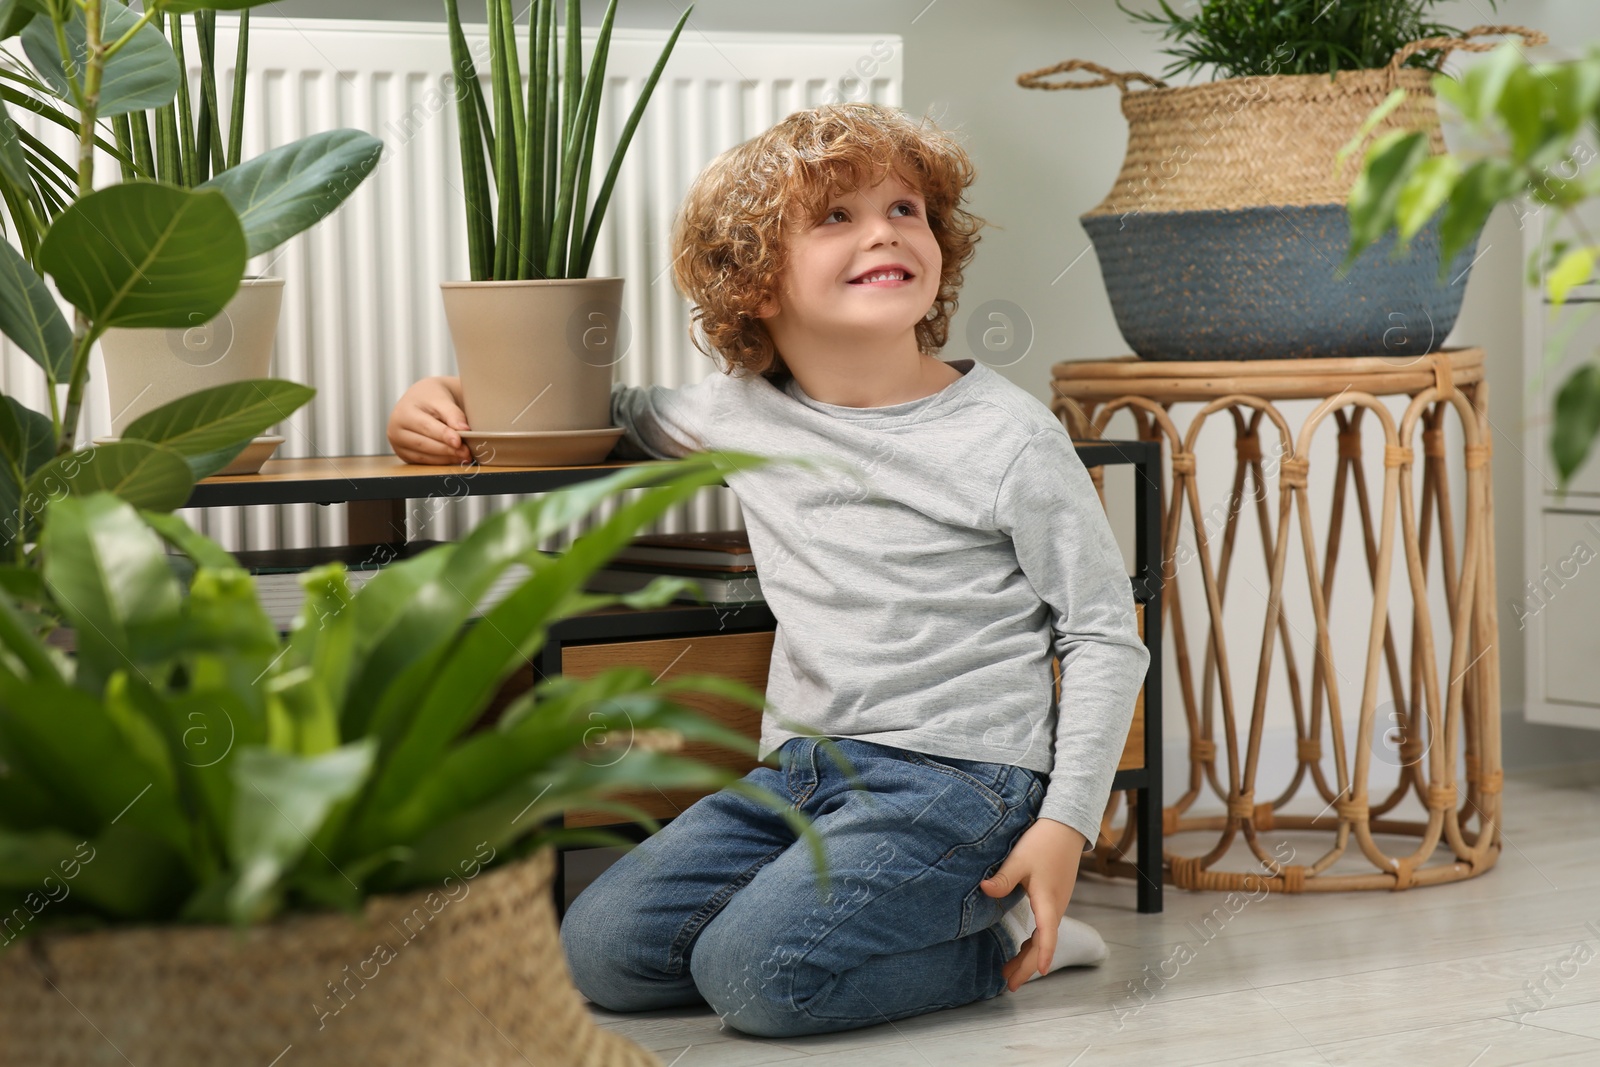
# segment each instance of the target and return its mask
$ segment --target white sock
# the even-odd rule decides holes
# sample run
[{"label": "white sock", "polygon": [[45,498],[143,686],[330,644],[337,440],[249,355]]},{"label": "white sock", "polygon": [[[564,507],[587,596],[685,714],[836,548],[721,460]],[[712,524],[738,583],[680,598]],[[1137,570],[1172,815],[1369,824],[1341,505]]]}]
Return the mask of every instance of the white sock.
[{"label": "white sock", "polygon": [[[1102,937],[1095,929],[1083,922],[1069,916],[1063,916],[1058,927],[1056,945],[1050,965],[1050,974],[1062,967],[1098,965],[1108,958],[1109,951]],[[1000,921],[1018,948],[1036,931],[1036,921],[1028,900],[1025,898],[1003,915]],[[1031,981],[1042,976],[1036,968],[1025,981]]]}]

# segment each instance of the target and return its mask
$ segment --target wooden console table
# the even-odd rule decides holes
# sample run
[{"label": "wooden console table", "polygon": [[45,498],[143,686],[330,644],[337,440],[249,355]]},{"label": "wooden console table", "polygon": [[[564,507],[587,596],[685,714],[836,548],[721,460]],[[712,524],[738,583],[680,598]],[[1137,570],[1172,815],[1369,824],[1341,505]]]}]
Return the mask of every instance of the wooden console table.
[{"label": "wooden console table", "polygon": [[[405,543],[408,500],[430,497],[544,493],[585,482],[637,464],[620,462],[564,467],[461,466],[411,465],[389,455],[268,460],[258,474],[206,478],[196,485],[187,507],[302,503],[346,505],[350,545],[392,546]],[[605,608],[554,623],[536,659],[507,682],[495,704],[501,706],[546,676],[561,674],[583,677],[620,664],[727,675],[761,690],[765,685],[776,621],[766,604],[673,604],[654,609]],[[1090,468],[1129,463],[1136,469],[1136,572],[1131,579],[1152,661],[1129,741],[1113,783],[1114,792],[1126,791],[1138,825],[1138,911],[1161,911],[1161,711],[1160,448],[1151,442],[1077,442],[1079,455]],[[754,738],[759,734],[760,711],[730,702],[687,697],[684,704]],[[623,797],[665,823],[701,794],[658,792]],[[646,835],[642,827],[596,812],[571,810],[561,818],[565,827],[601,826],[639,841]],[[723,749],[689,745],[684,752],[744,774],[756,763]],[[559,849],[555,892],[558,912],[565,907],[563,868]]]}]

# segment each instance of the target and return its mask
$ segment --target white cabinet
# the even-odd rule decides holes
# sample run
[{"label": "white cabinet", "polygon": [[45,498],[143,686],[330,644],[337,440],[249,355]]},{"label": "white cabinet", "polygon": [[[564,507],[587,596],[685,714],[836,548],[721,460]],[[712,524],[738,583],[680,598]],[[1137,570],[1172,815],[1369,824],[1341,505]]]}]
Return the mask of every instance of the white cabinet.
[{"label": "white cabinet", "polygon": [[[1523,453],[1531,468],[1521,487],[1525,532],[1526,580],[1522,589],[1503,588],[1499,594],[1510,601],[1512,629],[1524,642],[1527,666],[1525,704],[1528,721],[1600,729],[1600,447],[1594,451],[1563,494],[1559,493],[1548,441],[1557,391],[1571,372],[1600,354],[1600,277],[1572,291],[1566,307],[1553,312],[1544,286],[1526,288],[1524,355]],[[1535,212],[1531,203],[1518,206],[1523,218],[1524,264],[1531,264],[1542,243],[1575,237],[1569,223],[1558,228],[1546,226],[1548,212]],[[1578,214],[1589,235],[1600,240],[1600,204],[1590,203]],[[1559,360],[1545,366],[1559,346]]]}]

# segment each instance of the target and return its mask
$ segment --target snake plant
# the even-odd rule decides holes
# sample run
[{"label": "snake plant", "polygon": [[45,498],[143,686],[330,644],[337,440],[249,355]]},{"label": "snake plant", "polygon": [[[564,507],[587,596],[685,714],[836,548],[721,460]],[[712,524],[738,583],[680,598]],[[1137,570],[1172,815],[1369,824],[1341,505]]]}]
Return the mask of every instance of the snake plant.
[{"label": "snake plant", "polygon": [[511,0],[487,0],[491,91],[486,99],[462,26],[457,0],[444,0],[451,46],[472,280],[586,278],[601,224],[628,145],[693,5],[683,10],[623,127],[605,175],[591,206],[588,190],[616,1],[611,0],[602,21],[586,75],[582,70],[579,0],[566,0],[563,47],[556,46],[555,0],[533,0],[529,9],[526,93]]}]

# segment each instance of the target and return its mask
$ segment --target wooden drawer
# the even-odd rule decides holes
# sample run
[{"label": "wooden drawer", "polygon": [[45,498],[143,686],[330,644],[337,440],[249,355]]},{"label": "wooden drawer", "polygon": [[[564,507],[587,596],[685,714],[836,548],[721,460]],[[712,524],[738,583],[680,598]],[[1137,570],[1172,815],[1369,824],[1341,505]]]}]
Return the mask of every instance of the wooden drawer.
[{"label": "wooden drawer", "polygon": [[[617,642],[569,646],[562,648],[561,674],[583,679],[621,665],[647,668],[660,678],[705,673],[731,678],[761,692],[766,686],[775,634],[771,631],[701,637]],[[759,738],[761,710],[726,699],[687,694],[680,701],[718,723],[753,738]],[[704,790],[653,790],[620,794],[613,799],[635,805],[658,818],[672,818],[705,794]],[[743,774],[757,766],[757,760],[708,743],[690,742],[680,753]],[[616,824],[619,817],[609,813],[575,808],[565,812],[564,826],[574,827]]]}]

